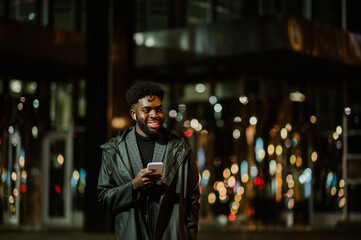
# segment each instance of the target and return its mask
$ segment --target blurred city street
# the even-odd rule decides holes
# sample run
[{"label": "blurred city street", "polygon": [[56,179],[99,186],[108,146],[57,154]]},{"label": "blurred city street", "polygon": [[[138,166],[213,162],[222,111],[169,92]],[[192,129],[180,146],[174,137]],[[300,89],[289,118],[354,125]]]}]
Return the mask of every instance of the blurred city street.
[{"label": "blurred city street", "polygon": [[[360,239],[361,230],[359,229],[312,229],[263,229],[247,230],[222,228],[206,227],[199,232],[198,239],[203,240],[221,239],[226,240],[265,240],[271,239],[284,240],[288,239],[297,240],[333,240],[348,239],[346,240]],[[84,240],[110,240],[114,239],[113,234],[91,233],[75,232],[66,230],[64,231],[59,230],[51,231],[42,231],[38,232],[30,231],[7,231],[0,231],[1,240],[65,240],[69,239]]]},{"label": "blurred city street", "polygon": [[[133,240],[139,231],[166,229],[164,237],[184,226],[192,228],[199,205],[199,240],[345,240],[361,239],[361,0],[149,0],[128,1],[106,0],[98,1],[76,0],[0,0],[0,240],[114,240],[114,228],[122,229],[121,239]],[[140,173],[151,162],[163,162],[163,179],[152,186],[145,186],[144,174]]]}]

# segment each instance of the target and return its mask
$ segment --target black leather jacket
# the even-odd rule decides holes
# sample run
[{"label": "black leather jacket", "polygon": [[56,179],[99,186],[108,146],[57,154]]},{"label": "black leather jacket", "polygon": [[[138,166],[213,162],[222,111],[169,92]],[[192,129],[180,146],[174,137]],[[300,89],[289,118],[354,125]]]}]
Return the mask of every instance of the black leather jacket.
[{"label": "black leather jacket", "polygon": [[[131,127],[122,133],[101,146],[103,151],[101,167],[98,180],[98,200],[104,208],[111,210],[115,213],[115,239],[196,239],[198,230],[199,199],[198,170],[194,155],[188,144],[182,139],[177,138],[176,136],[165,130],[162,141],[155,143],[160,145],[158,153],[162,158],[164,165],[164,178],[156,184],[157,193],[154,201],[148,206],[149,210],[149,214],[157,214],[155,230],[153,236],[149,236],[141,208],[144,208],[144,203],[141,191],[133,191],[131,182],[137,172],[135,163],[130,161],[129,147],[129,143],[134,144],[135,139],[132,138],[135,128]],[[133,152],[135,148],[131,148]]]}]

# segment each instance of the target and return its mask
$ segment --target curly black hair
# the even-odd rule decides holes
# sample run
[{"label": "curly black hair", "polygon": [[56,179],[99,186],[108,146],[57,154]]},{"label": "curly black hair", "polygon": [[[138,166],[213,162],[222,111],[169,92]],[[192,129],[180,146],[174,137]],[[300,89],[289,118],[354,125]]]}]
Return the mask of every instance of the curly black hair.
[{"label": "curly black hair", "polygon": [[143,82],[138,82],[130,87],[127,91],[125,97],[131,108],[134,104],[138,103],[138,100],[145,97],[151,95],[158,96],[162,101],[164,96],[165,92],[161,87],[156,84],[152,82],[147,81],[149,82],[141,81]]}]

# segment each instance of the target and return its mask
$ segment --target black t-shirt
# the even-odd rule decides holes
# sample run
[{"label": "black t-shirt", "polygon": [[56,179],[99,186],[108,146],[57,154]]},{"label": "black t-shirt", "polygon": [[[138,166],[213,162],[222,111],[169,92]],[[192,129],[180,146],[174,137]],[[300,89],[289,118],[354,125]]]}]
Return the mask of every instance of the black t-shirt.
[{"label": "black t-shirt", "polygon": [[146,169],[147,164],[152,161],[155,146],[156,138],[157,137],[144,137],[136,133],[136,138],[140,154],[144,169],[145,167]]}]

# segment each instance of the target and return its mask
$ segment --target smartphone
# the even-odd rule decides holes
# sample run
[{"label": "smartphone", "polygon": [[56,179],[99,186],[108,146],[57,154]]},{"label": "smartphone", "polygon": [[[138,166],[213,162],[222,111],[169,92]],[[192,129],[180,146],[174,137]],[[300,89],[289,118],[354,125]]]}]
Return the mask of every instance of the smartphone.
[{"label": "smartphone", "polygon": [[163,166],[163,162],[152,162],[148,163],[147,167],[147,171],[153,171],[155,175],[156,174],[162,174]]}]

